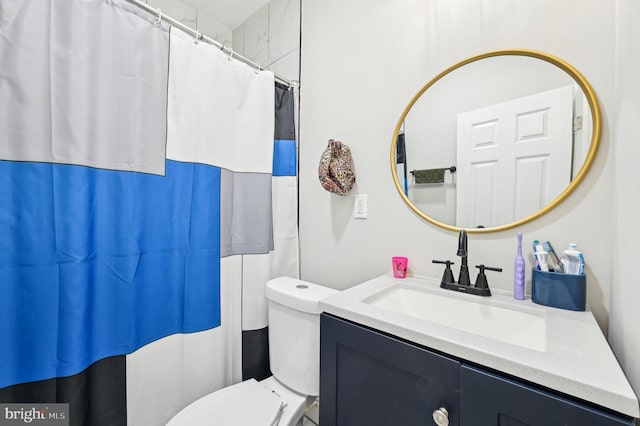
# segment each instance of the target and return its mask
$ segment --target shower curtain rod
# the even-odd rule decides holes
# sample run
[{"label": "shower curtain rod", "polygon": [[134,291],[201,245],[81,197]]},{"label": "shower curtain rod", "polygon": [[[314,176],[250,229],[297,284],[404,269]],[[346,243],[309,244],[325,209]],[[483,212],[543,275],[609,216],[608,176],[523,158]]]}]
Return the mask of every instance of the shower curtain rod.
[{"label": "shower curtain rod", "polygon": [[[253,61],[237,53],[231,48],[224,45],[218,41],[207,36],[194,29],[193,29],[169,16],[163,14],[159,8],[155,8],[140,0],[126,0],[129,2],[157,16],[171,25],[189,33],[199,40],[201,40],[211,44],[219,48],[224,52],[229,54],[234,58],[251,66],[257,70],[268,70],[268,69]],[[294,80],[290,80],[272,71],[276,80],[290,87],[299,87],[298,81]]]}]

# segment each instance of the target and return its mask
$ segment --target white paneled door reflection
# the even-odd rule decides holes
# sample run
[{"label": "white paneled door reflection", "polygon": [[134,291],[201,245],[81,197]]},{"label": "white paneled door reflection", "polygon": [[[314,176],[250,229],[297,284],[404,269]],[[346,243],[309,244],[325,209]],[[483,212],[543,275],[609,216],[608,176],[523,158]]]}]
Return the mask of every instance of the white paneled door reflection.
[{"label": "white paneled door reflection", "polygon": [[554,199],[568,186],[571,176],[573,105],[573,86],[563,87],[524,97],[459,114],[457,120],[457,160],[458,168],[456,225],[463,228],[492,227],[507,224],[535,213]]}]

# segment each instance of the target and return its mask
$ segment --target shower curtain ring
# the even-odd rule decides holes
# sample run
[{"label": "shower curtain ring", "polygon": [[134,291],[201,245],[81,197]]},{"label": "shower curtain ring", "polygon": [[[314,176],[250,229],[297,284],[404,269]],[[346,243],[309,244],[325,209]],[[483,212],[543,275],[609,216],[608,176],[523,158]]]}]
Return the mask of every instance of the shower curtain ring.
[{"label": "shower curtain ring", "polygon": [[255,73],[257,74],[261,71],[261,67],[262,68],[260,64],[258,62],[257,67]]},{"label": "shower curtain ring", "polygon": [[157,20],[155,22],[156,25],[159,26],[161,25],[162,17],[162,12],[160,8],[157,9],[158,15]]},{"label": "shower curtain ring", "polygon": [[200,33],[196,28],[195,32],[194,43],[197,44],[198,44],[199,40],[202,39],[202,33]]},{"label": "shower curtain ring", "polygon": [[233,57],[234,53],[234,51],[231,47],[230,50],[228,60],[231,61]]}]

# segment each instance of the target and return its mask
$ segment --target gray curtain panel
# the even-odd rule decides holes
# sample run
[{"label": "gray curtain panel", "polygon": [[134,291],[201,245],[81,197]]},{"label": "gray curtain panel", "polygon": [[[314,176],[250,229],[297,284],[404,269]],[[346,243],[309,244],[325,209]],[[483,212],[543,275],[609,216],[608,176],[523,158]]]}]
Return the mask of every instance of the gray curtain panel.
[{"label": "gray curtain panel", "polygon": [[155,22],[154,17],[123,1],[111,0],[89,0],[83,1],[1,0],[0,5],[0,123],[3,142],[0,146],[0,159],[82,165],[108,169],[163,174],[165,169],[169,25]]},{"label": "gray curtain panel", "polygon": [[265,254],[274,249],[272,209],[272,178],[270,174],[252,173],[238,173],[222,169],[221,174],[220,197],[220,228],[221,236],[220,253],[221,257],[240,254]]}]

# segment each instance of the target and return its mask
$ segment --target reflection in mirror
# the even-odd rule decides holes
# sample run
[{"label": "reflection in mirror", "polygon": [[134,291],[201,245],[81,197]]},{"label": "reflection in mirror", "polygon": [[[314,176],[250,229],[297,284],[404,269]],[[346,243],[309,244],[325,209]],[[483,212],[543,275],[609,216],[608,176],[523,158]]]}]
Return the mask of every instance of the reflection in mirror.
[{"label": "reflection in mirror", "polygon": [[452,229],[477,228],[503,229],[539,216],[548,207],[564,198],[586,171],[597,148],[599,128],[599,109],[588,84],[573,68],[564,69],[547,57],[497,53],[453,67],[431,82],[415,97],[398,124],[394,138],[393,173],[399,190],[411,207],[428,220]]}]

